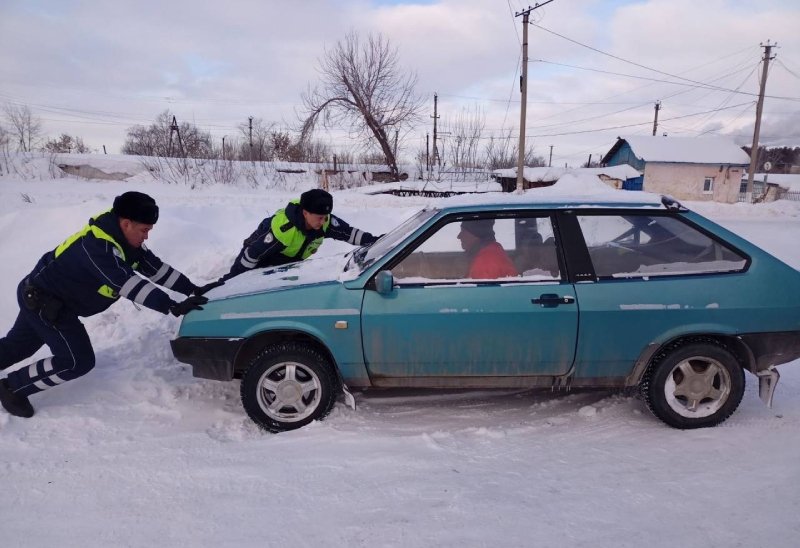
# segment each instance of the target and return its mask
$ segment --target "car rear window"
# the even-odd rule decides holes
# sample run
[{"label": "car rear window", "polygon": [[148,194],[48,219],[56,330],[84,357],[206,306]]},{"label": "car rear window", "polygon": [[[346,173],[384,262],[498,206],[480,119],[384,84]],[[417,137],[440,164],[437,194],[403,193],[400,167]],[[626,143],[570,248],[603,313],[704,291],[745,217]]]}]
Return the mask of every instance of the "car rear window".
[{"label": "car rear window", "polygon": [[733,272],[744,270],[748,260],[729,247],[674,216],[609,214],[605,215],[579,215],[577,218],[587,244],[596,275],[600,278],[621,278]]}]

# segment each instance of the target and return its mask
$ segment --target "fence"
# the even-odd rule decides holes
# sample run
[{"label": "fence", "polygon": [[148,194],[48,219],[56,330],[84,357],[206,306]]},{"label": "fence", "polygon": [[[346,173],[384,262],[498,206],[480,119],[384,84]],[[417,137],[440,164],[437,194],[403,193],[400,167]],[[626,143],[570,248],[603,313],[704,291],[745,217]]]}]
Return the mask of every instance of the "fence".
[{"label": "fence", "polygon": [[[773,198],[768,201],[779,200],[800,201],[800,191],[788,191],[784,192],[780,192]],[[754,190],[750,200],[751,203],[760,203],[765,201],[765,192]],[[748,202],[746,193],[742,192],[738,195],[738,202]]]}]

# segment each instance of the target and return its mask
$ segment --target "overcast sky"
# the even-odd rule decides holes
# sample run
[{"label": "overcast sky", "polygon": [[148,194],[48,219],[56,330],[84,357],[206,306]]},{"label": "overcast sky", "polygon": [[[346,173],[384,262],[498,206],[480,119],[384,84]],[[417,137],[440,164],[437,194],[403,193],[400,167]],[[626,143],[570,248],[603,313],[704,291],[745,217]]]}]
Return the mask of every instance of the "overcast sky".
[{"label": "overcast sky", "polygon": [[[53,137],[63,132],[79,136],[93,149],[119,152],[129,126],[150,123],[167,108],[181,121],[192,121],[218,140],[237,136],[237,126],[252,116],[287,126],[295,124],[301,93],[317,80],[317,60],[350,30],[383,33],[398,50],[401,64],[418,75],[417,92],[428,100],[428,116],[433,115],[433,94],[438,92],[443,125],[465,109],[485,116],[484,136],[519,130],[519,85],[522,19],[514,14],[530,5],[520,0],[233,0],[215,3],[184,0],[93,1],[61,0],[0,0],[0,103],[27,104],[43,121],[45,133]],[[655,101],[661,101],[658,132],[674,136],[727,135],[744,145],[751,142],[763,49],[758,44],[778,42],[769,71],[761,144],[800,146],[800,3],[795,0],[555,0],[533,12],[529,29],[529,84],[527,132],[538,154],[547,159],[553,146],[552,165],[577,165],[608,151],[618,135],[652,134]],[[429,117],[403,143],[407,158],[423,145],[425,133],[433,131]],[[348,148],[342,131],[336,146]]]}]

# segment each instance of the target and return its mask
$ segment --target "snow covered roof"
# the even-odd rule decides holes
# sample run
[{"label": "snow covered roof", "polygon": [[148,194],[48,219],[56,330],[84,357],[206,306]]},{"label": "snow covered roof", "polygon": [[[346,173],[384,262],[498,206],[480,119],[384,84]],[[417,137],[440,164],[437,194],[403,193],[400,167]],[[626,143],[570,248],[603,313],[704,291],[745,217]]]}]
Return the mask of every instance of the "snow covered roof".
[{"label": "snow covered roof", "polygon": [[[577,176],[588,175],[597,176],[604,175],[614,179],[625,180],[638,177],[642,174],[628,164],[615,166],[590,168],[535,167],[524,167],[523,174],[524,179],[530,182],[547,182],[556,181],[563,176],[568,174]],[[508,169],[500,169],[493,171],[493,175],[497,177],[510,178],[516,178],[517,168],[510,168]]]},{"label": "snow covered roof", "polygon": [[636,157],[647,162],[714,164],[749,165],[749,156],[737,145],[729,139],[718,137],[670,137],[648,136],[631,136],[629,137],[619,137],[617,142],[605,158],[610,156],[624,141],[628,143]]},{"label": "snow covered roof", "polygon": [[[753,175],[755,181],[772,183],[788,189],[791,191],[800,191],[800,174],[775,174],[757,173]],[[743,181],[747,179],[747,173],[743,173],[742,178]]]}]

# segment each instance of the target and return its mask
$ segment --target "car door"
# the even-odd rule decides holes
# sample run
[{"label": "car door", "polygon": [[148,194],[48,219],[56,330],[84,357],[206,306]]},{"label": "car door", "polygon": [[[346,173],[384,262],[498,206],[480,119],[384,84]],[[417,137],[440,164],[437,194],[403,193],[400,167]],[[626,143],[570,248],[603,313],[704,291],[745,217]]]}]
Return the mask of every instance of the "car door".
[{"label": "car door", "polygon": [[731,314],[740,314],[753,290],[743,273],[748,263],[748,257],[666,212],[622,212],[582,211],[573,215],[583,235],[596,278],[596,282],[576,285],[581,305],[581,337],[576,360],[576,377],[623,377],[629,374],[639,356],[648,344],[684,332],[725,332]]},{"label": "car door", "polygon": [[[570,369],[574,356],[577,336],[578,312],[573,285],[566,282],[558,257],[551,217],[541,216],[489,218],[468,218],[455,216],[440,223],[435,230],[422,237],[390,267],[394,276],[394,287],[388,295],[369,290],[365,292],[362,310],[362,331],[365,361],[371,378],[464,377],[562,375]],[[484,241],[491,240],[496,259],[504,253],[513,265],[510,269],[475,269],[476,253],[465,250],[463,223],[483,222],[481,230]],[[474,277],[474,272],[495,272],[499,275],[490,279]]]}]

